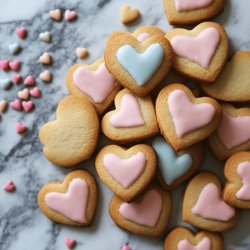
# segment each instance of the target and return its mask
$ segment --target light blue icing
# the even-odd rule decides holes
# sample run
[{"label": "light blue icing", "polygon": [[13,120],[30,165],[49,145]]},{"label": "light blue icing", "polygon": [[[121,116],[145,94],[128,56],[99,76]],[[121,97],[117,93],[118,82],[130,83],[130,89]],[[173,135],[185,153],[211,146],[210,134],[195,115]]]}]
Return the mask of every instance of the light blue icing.
[{"label": "light blue icing", "polygon": [[164,56],[164,50],[160,44],[156,43],[151,45],[142,53],[138,53],[135,49],[135,48],[130,45],[125,45],[118,49],[117,56],[117,58],[120,64],[130,73],[133,78],[137,83],[137,85],[141,86],[145,84],[152,76],[157,70],[161,64],[163,60]]},{"label": "light blue icing", "polygon": [[175,152],[171,146],[166,142],[164,138],[163,138],[159,136],[154,139],[152,145],[157,154],[158,158],[158,165],[162,175],[165,181],[168,185],[170,185],[177,179],[182,176],[189,170],[193,163],[192,157],[188,154],[184,154],[180,156],[176,156]]}]

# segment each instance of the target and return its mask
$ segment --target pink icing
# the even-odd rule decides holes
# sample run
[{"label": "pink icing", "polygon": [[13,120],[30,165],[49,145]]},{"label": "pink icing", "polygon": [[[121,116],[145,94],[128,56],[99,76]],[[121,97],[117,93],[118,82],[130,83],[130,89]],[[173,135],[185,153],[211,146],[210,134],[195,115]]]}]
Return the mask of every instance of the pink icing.
[{"label": "pink icing", "polygon": [[139,152],[127,159],[123,159],[112,153],[104,155],[103,162],[104,166],[112,177],[117,181],[125,188],[127,188],[133,183],[137,180],[144,170],[146,166],[146,157],[144,153],[140,152]]},{"label": "pink icing", "polygon": [[217,133],[219,138],[224,145],[229,149],[240,145],[247,142],[250,138],[250,116],[237,116],[235,117],[230,115],[224,111],[223,112],[221,120],[221,121],[217,129]]},{"label": "pink icing", "polygon": [[138,41],[141,42],[145,40],[150,37],[151,37],[151,34],[147,33],[142,33],[138,35],[137,38]]},{"label": "pink icing", "polygon": [[219,43],[220,39],[220,34],[217,29],[211,27],[202,31],[199,35],[195,37],[191,37],[186,35],[182,35],[176,36],[171,39],[171,44],[174,51],[177,56],[181,57],[186,58],[202,66],[203,67],[209,67],[209,65]]},{"label": "pink icing", "polygon": [[242,179],[243,185],[238,191],[236,194],[237,199],[246,200],[250,200],[250,162],[248,161],[247,161],[239,164],[237,168],[237,172]]},{"label": "pink icing", "polygon": [[135,202],[127,203],[122,203],[119,209],[120,214],[126,219],[138,224],[149,227],[155,227],[159,219],[162,208],[162,200],[161,196],[157,190],[153,189],[151,189],[151,190],[147,192],[139,203]]},{"label": "pink icing", "polygon": [[231,219],[235,214],[235,209],[231,206],[226,203],[222,200],[221,199],[219,191],[217,186],[213,183],[208,183],[202,190],[198,198],[198,200],[196,204],[192,209],[192,213],[198,216],[200,216],[206,219],[216,220],[223,221],[227,221]]},{"label": "pink icing", "polygon": [[212,0],[175,0],[175,6],[176,10],[180,12],[183,11],[199,9],[205,7],[206,7],[212,3],[214,1]]},{"label": "pink icing", "polygon": [[115,127],[120,128],[124,128],[135,127],[140,126],[145,124],[140,108],[139,104],[137,100],[133,95],[130,94],[126,94],[122,97],[121,102],[121,106],[119,111],[111,115],[110,120],[110,124]]},{"label": "pink icing", "polygon": [[100,64],[97,70],[91,70],[83,66],[77,68],[73,75],[73,81],[75,86],[80,90],[93,99],[95,103],[102,103],[111,92],[116,84],[115,80],[112,75],[108,72],[104,63],[103,63],[101,64]]},{"label": "pink icing", "polygon": [[170,93],[167,101],[169,108],[169,110],[174,122],[176,133],[179,138],[188,133],[195,130],[200,128],[210,123],[213,118],[216,111],[213,105],[209,103],[203,103],[195,104],[197,103],[192,103],[186,93],[182,90],[175,90]]},{"label": "pink icing", "polygon": [[204,237],[197,245],[193,245],[187,240],[186,239],[182,240],[178,243],[177,250],[211,250],[212,248],[212,243],[210,239],[206,237]]},{"label": "pink icing", "polygon": [[46,194],[45,198],[45,202],[48,207],[57,212],[63,215],[76,222],[83,223],[88,223],[86,216],[89,191],[89,190],[88,186],[85,180],[78,178],[74,178],[70,183],[68,187],[68,189],[66,193],[51,192]]}]

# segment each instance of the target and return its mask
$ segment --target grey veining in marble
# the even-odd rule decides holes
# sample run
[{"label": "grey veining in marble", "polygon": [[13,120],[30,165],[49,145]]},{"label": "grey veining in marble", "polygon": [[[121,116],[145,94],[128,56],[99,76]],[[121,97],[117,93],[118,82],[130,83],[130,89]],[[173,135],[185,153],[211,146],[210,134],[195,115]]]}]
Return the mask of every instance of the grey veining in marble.
[{"label": "grey veining in marble", "polygon": [[[49,250],[66,249],[64,242],[64,237],[71,237],[76,239],[78,243],[76,249],[101,250],[119,250],[123,244],[128,243],[133,250],[159,250],[163,248],[163,239],[152,239],[134,235],[120,229],[111,220],[108,213],[108,206],[112,193],[98,180],[100,197],[96,216],[93,225],[88,228],[75,228],[56,224],[47,219],[38,209],[36,199],[38,190],[47,182],[57,180],[63,180],[69,170],[54,165],[47,161],[42,153],[42,147],[37,136],[39,128],[47,121],[54,119],[57,104],[62,97],[68,94],[65,83],[66,70],[73,64],[80,61],[75,57],[75,47],[88,47],[91,56],[83,62],[89,63],[102,56],[106,40],[112,31],[121,30],[127,30],[131,31],[142,25],[157,25],[166,31],[172,28],[167,21],[161,0],[126,1],[118,0],[73,0],[69,1],[49,0],[0,0],[0,59],[9,58],[22,60],[22,67],[20,73],[24,76],[30,73],[36,77],[38,86],[42,89],[42,98],[34,99],[36,107],[32,113],[17,112],[10,109],[0,117],[0,186],[2,187],[8,179],[12,179],[17,187],[16,193],[7,193],[0,189],[0,250]],[[214,20],[219,22],[225,27],[230,39],[230,54],[240,49],[250,49],[250,38],[249,34],[250,20],[249,16],[250,2],[244,1],[228,0],[224,11]],[[234,230],[224,233],[226,250],[231,246],[239,246],[232,249],[250,249],[244,245],[250,241],[250,211],[242,211],[239,222]],[[136,23],[125,27],[119,21],[119,8],[124,2],[140,9],[142,16]],[[65,21],[57,22],[51,20],[48,15],[49,10],[56,8],[77,10],[78,14],[78,21],[70,23]],[[183,224],[180,219],[182,194],[185,184],[172,192],[173,202],[173,212],[168,230],[173,226]],[[215,172],[222,176],[222,164],[217,162],[207,151],[207,156],[202,168]],[[13,86],[9,91],[0,90],[0,99],[5,98],[9,101],[13,100],[21,86]],[[50,52],[53,57],[53,66],[44,66],[38,63],[39,56],[46,51]],[[54,75],[52,83],[48,84],[42,83],[38,76],[45,69],[51,69]],[[15,133],[15,121],[20,121],[26,124],[30,130],[23,137]],[[22,52],[15,56],[9,55],[8,44],[18,41],[22,47]],[[28,30],[28,37],[24,40],[20,40],[14,32],[17,26],[25,26]],[[52,43],[43,43],[38,37],[39,33],[49,30],[52,34]],[[90,160],[80,165],[95,175],[94,162]],[[0,77],[12,77],[13,73],[0,71]]]}]

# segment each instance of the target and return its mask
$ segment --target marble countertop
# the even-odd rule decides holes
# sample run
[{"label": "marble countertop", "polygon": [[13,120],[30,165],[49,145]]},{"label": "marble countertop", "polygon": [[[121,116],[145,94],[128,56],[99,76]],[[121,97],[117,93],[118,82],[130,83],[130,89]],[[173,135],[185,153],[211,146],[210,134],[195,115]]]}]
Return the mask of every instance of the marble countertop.
[{"label": "marble countertop", "polygon": [[[30,73],[37,77],[37,85],[42,89],[42,98],[35,100],[35,110],[28,114],[9,109],[0,117],[0,187],[2,187],[9,178],[13,180],[17,188],[15,192],[9,193],[0,190],[0,250],[49,250],[66,249],[64,242],[64,237],[71,237],[77,240],[77,249],[101,250],[118,250],[127,242],[133,250],[162,250],[163,239],[152,239],[134,235],[120,229],[112,221],[108,213],[108,205],[112,194],[98,179],[100,196],[97,211],[93,225],[88,228],[76,228],[56,224],[47,219],[38,209],[36,198],[38,190],[47,182],[57,180],[63,180],[65,176],[70,170],[55,166],[46,160],[42,153],[42,147],[37,136],[39,128],[47,121],[54,118],[57,104],[62,97],[68,94],[65,82],[66,70],[73,64],[81,61],[75,57],[75,48],[80,47],[87,47],[91,55],[84,62],[89,63],[102,56],[106,40],[112,31],[121,30],[127,30],[131,31],[140,26],[148,24],[158,26],[166,31],[171,29],[165,15],[162,0],[125,1],[119,0],[73,0],[69,1],[33,0],[0,0],[0,52],[1,58],[19,59],[23,64],[20,73],[24,76]],[[230,55],[240,49],[250,50],[250,38],[249,34],[250,20],[249,16],[250,2],[244,1],[228,0],[224,11],[214,20],[222,24],[228,33],[230,41]],[[234,230],[223,233],[226,249],[250,249],[246,245],[250,240],[250,211],[242,211],[239,222]],[[125,3],[140,9],[142,16],[134,25],[124,26],[119,22],[119,12],[120,6]],[[180,219],[183,185],[172,192],[173,200],[173,212],[168,229],[176,225],[185,225]],[[48,15],[49,11],[56,8],[77,10],[78,16],[77,21],[71,23],[63,21],[59,22],[52,21]],[[207,157],[201,169],[210,170],[222,176],[223,165],[219,163],[207,151]],[[38,62],[39,55],[46,51],[53,55],[53,65],[45,67]],[[9,91],[0,91],[0,99],[5,98],[9,101],[13,100],[21,86],[13,86]],[[54,76],[52,83],[48,84],[43,83],[37,76],[45,69],[50,69]],[[9,43],[19,41],[23,50],[16,56],[10,56],[8,49]],[[27,125],[29,130],[25,136],[18,135],[15,130],[15,124],[19,120]],[[28,36],[25,40],[21,40],[15,35],[15,30],[19,25],[28,28]],[[52,43],[44,43],[38,38],[39,33],[49,30],[52,34]],[[90,160],[80,165],[95,175],[94,163]],[[1,70],[0,77],[12,77],[12,72],[5,73]]]}]

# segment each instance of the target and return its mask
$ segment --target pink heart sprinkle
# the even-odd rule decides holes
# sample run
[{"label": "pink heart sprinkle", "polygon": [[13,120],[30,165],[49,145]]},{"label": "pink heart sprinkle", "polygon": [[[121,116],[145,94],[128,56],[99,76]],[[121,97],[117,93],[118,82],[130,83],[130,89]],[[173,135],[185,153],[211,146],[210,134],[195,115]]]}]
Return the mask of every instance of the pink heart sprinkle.
[{"label": "pink heart sprinkle", "polygon": [[26,86],[31,86],[35,84],[35,80],[33,76],[31,75],[29,75],[25,78],[24,83]]},{"label": "pink heart sprinkle", "polygon": [[15,71],[18,71],[20,67],[21,64],[19,60],[15,60],[10,62],[9,63],[10,70],[11,69]]},{"label": "pink heart sprinkle", "polygon": [[36,87],[30,90],[30,95],[33,97],[37,97],[37,98],[41,96],[41,89],[40,91],[39,87]]},{"label": "pink heart sprinkle", "polygon": [[5,71],[9,70],[9,60],[0,60],[0,68]]},{"label": "pink heart sprinkle", "polygon": [[13,83],[18,84],[22,81],[22,76],[19,74],[15,74],[12,78]]},{"label": "pink heart sprinkle", "polygon": [[17,100],[10,102],[10,107],[15,110],[20,111],[21,111],[22,107],[21,101],[19,99],[15,99]]},{"label": "pink heart sprinkle", "polygon": [[27,32],[26,28],[22,27],[18,27],[17,29],[16,27],[16,34],[22,39],[24,39],[26,37],[27,33]]},{"label": "pink heart sprinkle", "polygon": [[30,112],[32,109],[34,105],[32,101],[22,101],[22,106],[25,111],[26,112]]},{"label": "pink heart sprinkle", "polygon": [[74,239],[70,238],[65,238],[64,240],[66,245],[69,249],[73,249],[76,243],[76,241]]},{"label": "pink heart sprinkle", "polygon": [[66,10],[65,13],[65,17],[64,15],[65,19],[65,20],[70,21],[74,20],[77,16],[77,13],[74,11]]},{"label": "pink heart sprinkle", "polygon": [[13,182],[14,181],[8,180],[4,187],[4,190],[8,192],[14,191],[15,190],[15,186]]},{"label": "pink heart sprinkle", "polygon": [[128,245],[124,245],[121,250],[132,250]]},{"label": "pink heart sprinkle", "polygon": [[18,122],[16,124],[16,131],[18,134],[22,134],[22,133],[26,132],[27,128],[28,127],[23,124]]}]

